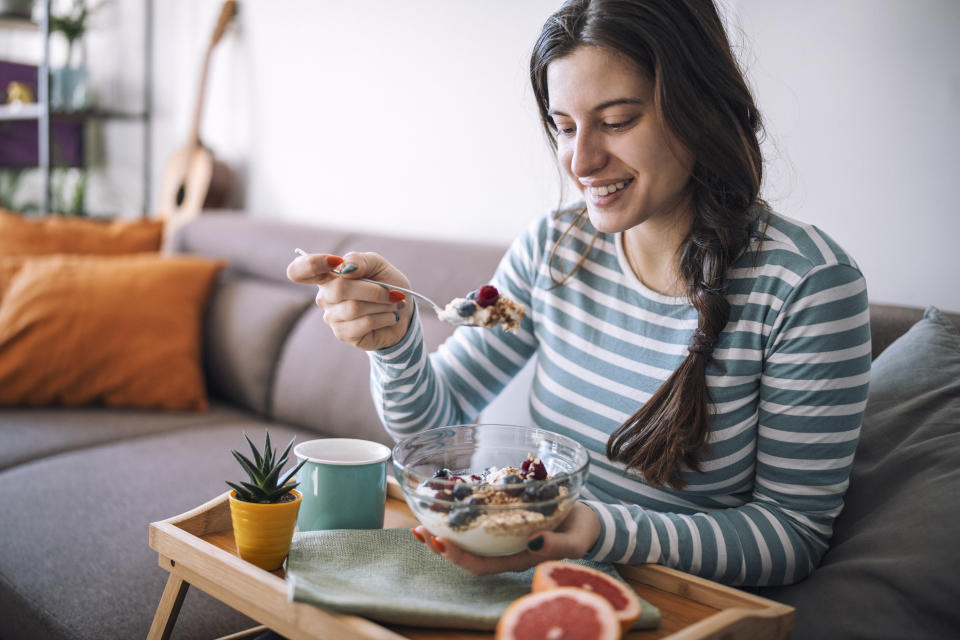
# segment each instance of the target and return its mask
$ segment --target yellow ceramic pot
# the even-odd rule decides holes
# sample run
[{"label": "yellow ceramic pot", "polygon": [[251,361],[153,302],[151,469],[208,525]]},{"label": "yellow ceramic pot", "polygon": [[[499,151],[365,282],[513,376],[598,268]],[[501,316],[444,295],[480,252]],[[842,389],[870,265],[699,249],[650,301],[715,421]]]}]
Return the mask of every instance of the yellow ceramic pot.
[{"label": "yellow ceramic pot", "polygon": [[272,504],[261,504],[237,500],[235,491],[230,491],[230,509],[237,549],[240,557],[261,568],[272,571],[280,568],[288,553],[295,527],[302,496],[298,490],[291,490],[296,497],[294,501]]}]

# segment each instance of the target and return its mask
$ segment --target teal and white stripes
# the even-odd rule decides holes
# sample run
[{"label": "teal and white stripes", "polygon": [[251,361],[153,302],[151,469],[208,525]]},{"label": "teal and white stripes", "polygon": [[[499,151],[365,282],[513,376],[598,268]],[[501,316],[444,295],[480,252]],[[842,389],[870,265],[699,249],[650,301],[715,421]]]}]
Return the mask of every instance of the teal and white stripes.
[{"label": "teal and white stripes", "polygon": [[[547,262],[552,245],[570,223],[569,217],[544,216],[518,238],[504,257],[492,281],[505,293],[528,309],[519,334],[462,327],[434,354],[426,355],[418,318],[400,344],[371,355],[371,390],[386,428],[396,439],[425,428],[472,421],[533,354],[538,359],[530,401],[531,415],[540,427],[577,438],[591,452],[591,473],[584,499],[599,515],[604,530],[588,558],[627,563],[657,562],[730,584],[787,584],[803,578],[818,564],[832,534],[832,523],[841,510],[867,395],[870,363],[869,320],[865,282],[852,258],[818,229],[771,213],[751,248],[729,272],[727,295],[733,310],[713,354],[724,366],[709,365],[707,382],[715,404],[707,450],[701,454],[701,472],[683,470],[684,490],[652,487],[604,455],[608,435],[641,406],[683,360],[697,322],[697,312],[682,298],[671,298],[646,289],[627,267],[619,234],[599,234],[581,268],[563,286],[554,286]],[[553,260],[554,274],[570,270],[587,247],[595,230],[589,224],[569,234]]]}]

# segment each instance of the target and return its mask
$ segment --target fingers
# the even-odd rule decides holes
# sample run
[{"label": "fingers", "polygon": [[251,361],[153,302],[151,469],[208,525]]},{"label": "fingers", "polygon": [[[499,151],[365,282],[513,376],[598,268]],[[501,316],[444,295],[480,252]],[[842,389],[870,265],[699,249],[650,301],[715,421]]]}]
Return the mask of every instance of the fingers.
[{"label": "fingers", "polygon": [[[406,277],[378,254],[350,252],[341,257],[329,254],[314,254],[302,255],[288,264],[287,277],[294,282],[318,285],[316,304],[324,310],[324,319],[339,340],[365,350],[382,349],[397,344],[406,333],[413,318],[414,305],[405,303],[406,294],[390,286],[410,287]],[[358,278],[374,279],[378,284],[363,281]]]},{"label": "fingers", "polygon": [[[349,344],[358,345],[368,335],[378,330],[395,326],[400,322],[401,318],[399,311],[390,310],[381,312],[368,313],[347,319],[341,320],[331,319],[331,311],[324,313],[324,322],[328,324],[336,337],[340,340]],[[348,302],[338,306],[346,305],[354,307],[356,303]],[[333,307],[333,313],[337,312],[337,307]]]},{"label": "fingers", "polygon": [[343,265],[341,272],[345,278],[368,278],[380,280],[378,276],[389,274],[395,271],[388,261],[378,254],[373,252],[355,252],[351,251],[343,255]]},{"label": "fingers", "polygon": [[309,284],[320,284],[330,279],[332,272],[343,264],[343,258],[329,254],[311,254],[304,256],[299,256],[288,265],[286,273],[288,278],[293,282]]},{"label": "fingers", "polygon": [[527,542],[527,549],[513,555],[496,557],[477,556],[462,549],[445,539],[433,537],[422,525],[413,529],[413,535],[435,553],[475,575],[486,575],[509,571],[523,571],[547,560],[569,558],[581,558],[592,548],[600,534],[600,520],[589,506],[578,502],[561,525],[555,531],[543,531],[531,535]]},{"label": "fingers", "polygon": [[522,571],[535,565],[540,560],[528,552],[523,552],[508,556],[494,557],[478,556],[460,548],[448,540],[434,536],[424,527],[420,525],[411,530],[412,535],[434,553],[459,566],[476,576],[487,575],[509,571]]},{"label": "fingers", "polygon": [[386,304],[396,304],[404,301],[407,297],[403,292],[373,283],[352,280],[347,276],[340,276],[332,279],[322,286],[317,297],[317,304],[325,309],[333,305],[348,301],[364,302]]}]

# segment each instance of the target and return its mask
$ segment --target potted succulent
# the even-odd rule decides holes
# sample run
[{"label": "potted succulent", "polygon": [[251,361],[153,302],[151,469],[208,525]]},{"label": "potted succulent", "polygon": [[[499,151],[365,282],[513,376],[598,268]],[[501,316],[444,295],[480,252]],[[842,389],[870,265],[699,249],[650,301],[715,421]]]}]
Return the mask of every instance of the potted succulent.
[{"label": "potted succulent", "polygon": [[249,482],[226,482],[232,488],[229,501],[235,539],[240,557],[266,570],[280,569],[289,550],[303,494],[294,489],[299,483],[294,480],[295,474],[304,465],[306,459],[281,476],[281,472],[295,438],[291,440],[278,458],[271,446],[269,432],[267,432],[262,454],[244,433],[253,455],[252,460],[235,450],[230,451],[249,478]]}]

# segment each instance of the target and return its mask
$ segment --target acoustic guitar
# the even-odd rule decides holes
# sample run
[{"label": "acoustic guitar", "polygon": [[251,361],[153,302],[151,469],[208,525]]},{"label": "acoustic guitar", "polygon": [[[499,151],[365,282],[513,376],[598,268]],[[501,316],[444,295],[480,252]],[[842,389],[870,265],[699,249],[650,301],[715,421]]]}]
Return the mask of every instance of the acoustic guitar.
[{"label": "acoustic guitar", "polygon": [[216,159],[212,151],[201,142],[199,134],[206,84],[212,52],[236,14],[237,10],[236,0],[226,0],[223,7],[204,57],[189,136],[185,145],[174,152],[165,165],[157,210],[159,217],[165,221],[168,230],[181,225],[198,215],[202,209],[222,207],[226,203],[233,181],[233,172],[227,165]]}]

